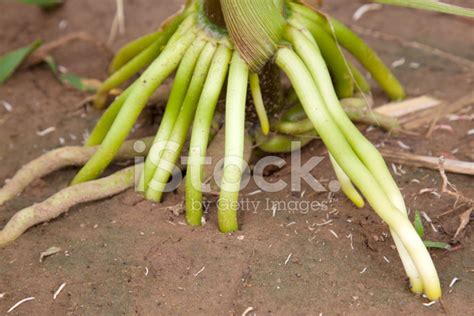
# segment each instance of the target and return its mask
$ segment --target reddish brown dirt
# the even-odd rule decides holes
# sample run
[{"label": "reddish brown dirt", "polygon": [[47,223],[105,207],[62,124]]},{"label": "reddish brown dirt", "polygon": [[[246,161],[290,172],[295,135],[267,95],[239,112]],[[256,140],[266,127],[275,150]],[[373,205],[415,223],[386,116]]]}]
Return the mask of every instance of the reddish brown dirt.
[{"label": "reddish brown dirt", "polygon": [[[469,225],[456,252],[431,251],[440,274],[444,292],[443,305],[423,306],[424,299],[413,296],[407,289],[402,268],[387,228],[368,207],[358,211],[341,194],[337,194],[326,209],[307,213],[280,210],[275,216],[265,207],[266,199],[328,202],[327,194],[308,193],[301,199],[286,191],[272,195],[262,194],[251,196],[250,200],[262,203],[256,211],[241,212],[241,232],[224,236],[217,231],[215,208],[211,208],[207,225],[197,230],[183,225],[184,218],[162,209],[181,202],[180,195],[168,194],[162,206],[141,202],[135,205],[134,192],[128,192],[110,199],[73,208],[69,213],[49,223],[31,229],[15,243],[0,251],[0,294],[0,313],[5,313],[16,301],[32,296],[36,299],[21,306],[11,314],[25,315],[76,314],[95,315],[208,314],[217,315],[240,314],[251,305],[258,315],[319,315],[443,314],[456,315],[471,314],[474,307],[474,241]],[[0,105],[0,180],[10,178],[20,166],[46,151],[60,146],[59,138],[63,137],[67,145],[80,144],[85,130],[92,128],[100,113],[94,110],[78,113],[76,105],[87,95],[61,86],[43,65],[20,71],[0,89],[0,99],[13,104],[13,112],[6,112]],[[104,42],[107,38],[115,8],[114,0],[68,0],[64,8],[48,13],[9,1],[0,3],[0,54],[40,38],[49,41],[74,31],[86,31]],[[366,14],[356,25],[395,35],[407,41],[417,41],[469,60],[474,60],[474,37],[472,20],[396,8]],[[431,53],[403,46],[396,42],[366,37],[387,63],[406,57],[407,63],[395,71],[412,96],[428,93],[446,100],[453,100],[473,91],[472,71]],[[454,202],[451,198],[417,194],[422,188],[440,188],[440,178],[438,172],[406,167],[406,176],[394,176],[403,190],[409,209],[426,211],[441,231],[435,234],[427,224],[428,239],[446,241],[451,239],[458,224],[459,211],[437,219],[440,214],[451,209]],[[455,132],[437,131],[431,139],[405,135],[395,139],[377,130],[367,134],[374,142],[395,146],[398,139],[410,145],[415,153],[437,155],[458,152],[450,155],[463,160],[473,160],[474,139],[466,133],[474,127],[472,121],[449,122],[445,119],[441,122],[451,125]],[[114,50],[127,41],[154,29],[164,18],[177,9],[181,1],[126,0],[127,32],[112,45]],[[75,43],[54,52],[55,59],[72,72],[91,78],[105,78],[110,55],[90,44]],[[75,171],[71,169],[56,173],[34,184],[19,198],[0,208],[0,224],[4,224],[19,208],[44,199],[66,184]],[[325,9],[351,24],[350,17],[360,3],[338,0],[329,2]],[[474,197],[473,177],[450,175],[450,180],[468,196]],[[334,179],[326,160],[312,172],[320,179]],[[52,246],[62,247],[61,252],[38,263],[39,253]],[[303,159],[325,152],[320,143],[315,142],[303,153]],[[55,125],[56,132],[40,138],[36,132]],[[62,282],[67,285],[55,301],[52,296]],[[274,175],[289,180],[289,169],[285,168]],[[461,279],[451,290],[448,286],[454,277]],[[315,226],[328,219],[334,220],[329,226]],[[411,62],[418,62],[421,68],[413,69],[407,65]],[[67,21],[67,27],[61,31],[58,26],[61,21]],[[253,185],[244,190],[244,195],[255,190]],[[378,91],[378,105],[384,98]],[[421,180],[419,184],[410,181],[415,178]],[[456,2],[469,5],[468,0]]]}]

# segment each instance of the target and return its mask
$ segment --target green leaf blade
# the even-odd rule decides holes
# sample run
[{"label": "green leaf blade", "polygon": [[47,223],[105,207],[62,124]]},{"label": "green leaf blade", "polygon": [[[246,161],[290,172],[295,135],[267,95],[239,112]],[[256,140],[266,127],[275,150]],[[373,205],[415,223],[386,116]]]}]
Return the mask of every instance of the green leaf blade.
[{"label": "green leaf blade", "polygon": [[66,74],[61,74],[59,78],[60,78],[61,82],[62,82],[80,91],[87,91],[88,87],[83,83],[83,79],[75,74],[68,73]]},{"label": "green leaf blade", "polygon": [[421,217],[419,211],[416,211],[415,214],[414,226],[416,231],[421,238],[423,237],[425,233]]},{"label": "green leaf blade", "polygon": [[28,46],[12,51],[0,57],[0,85],[4,83],[8,79],[9,79],[14,72],[29,55],[42,45],[42,40],[37,40]]},{"label": "green leaf blade", "polygon": [[428,241],[424,241],[424,243],[425,247],[429,248],[440,249],[450,250],[452,246],[447,243],[442,242]]},{"label": "green leaf blade", "polygon": [[61,83],[65,85],[73,88],[80,91],[91,92],[96,93],[98,85],[94,80],[83,78],[75,74],[69,73],[60,73],[58,68],[59,68],[55,60],[52,56],[47,56],[43,60],[48,66],[53,73]]},{"label": "green leaf blade", "polygon": [[468,17],[474,17],[474,9],[466,8],[453,5],[445,3],[439,1],[429,0],[372,0],[375,2],[392,5],[408,7],[417,9],[421,9],[433,11],[443,13],[456,15]]},{"label": "green leaf blade", "polygon": [[23,3],[32,5],[36,5],[45,9],[51,9],[59,6],[63,4],[64,2],[64,0],[16,0]]}]

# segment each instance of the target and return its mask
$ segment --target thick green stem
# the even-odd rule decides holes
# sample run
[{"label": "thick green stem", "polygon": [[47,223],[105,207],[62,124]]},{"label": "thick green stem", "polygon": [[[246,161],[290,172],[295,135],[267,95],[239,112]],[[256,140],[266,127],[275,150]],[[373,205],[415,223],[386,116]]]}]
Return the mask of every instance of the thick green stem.
[{"label": "thick green stem", "polygon": [[230,68],[227,91],[226,102],[225,125],[225,152],[224,169],[221,186],[221,191],[218,206],[218,217],[219,227],[222,232],[232,232],[238,230],[237,212],[241,178],[243,170],[243,161],[245,130],[245,109],[248,84],[249,69],[245,63],[241,58],[238,52],[234,52]]},{"label": "thick green stem", "polygon": [[94,179],[99,176],[110,163],[129,133],[147,102],[153,93],[163,82],[177,67],[185,52],[197,35],[193,32],[188,32],[178,41],[171,45],[168,45],[162,53],[142,75],[138,80],[137,87],[133,89],[104,140],[100,148],[97,152],[75,177],[72,184],[88,181]]},{"label": "thick green stem", "polygon": [[198,38],[187,51],[184,56],[177,71],[164,114],[154,141],[155,144],[147,157],[145,164],[144,171],[140,182],[143,186],[144,191],[148,190],[148,184],[154,176],[165,146],[172,133],[174,126],[183,104],[195,67],[203,48],[206,43],[204,39],[200,39]]},{"label": "thick green stem", "polygon": [[188,165],[186,176],[186,215],[187,221],[190,225],[195,226],[201,225],[202,212],[202,199],[203,169],[209,141],[209,136],[216,106],[218,102],[220,94],[226,78],[232,53],[230,49],[223,45],[220,45],[217,50],[211,65],[197,108],[192,131],[189,154]]},{"label": "thick green stem", "polygon": [[[110,90],[119,86],[126,81],[134,76],[144,67],[152,62],[160,53],[162,48],[166,43],[167,37],[161,37],[131,60],[119,70],[110,76],[102,85],[98,91],[95,98],[95,105],[99,108],[103,108],[106,102],[108,93]],[[193,14],[186,19],[175,33],[170,40],[170,42],[174,39],[181,37],[184,32],[189,32],[189,30],[195,23],[195,15]]]},{"label": "thick green stem", "polygon": [[385,192],[377,185],[372,185],[378,182],[356,156],[325,107],[320,105],[324,102],[306,66],[294,52],[287,48],[283,48],[278,51],[276,62],[284,71],[290,79],[308,115],[330,152],[341,167],[367,199],[370,204],[379,215],[396,233],[400,237],[408,252],[411,256],[422,278],[426,294],[429,299],[436,300],[441,296],[440,285],[436,270],[426,248],[414,229],[407,217],[398,210],[387,197]]},{"label": "thick green stem", "polygon": [[272,58],[281,40],[283,29],[285,22],[281,12],[281,8],[272,0],[261,0],[257,1],[253,0],[221,0],[222,10],[225,20],[227,29],[234,45],[239,52],[241,57],[252,71],[258,73]]},{"label": "thick green stem", "polygon": [[156,202],[160,202],[163,193],[177,161],[187,137],[188,131],[193,119],[199,99],[203,89],[213,56],[217,48],[214,43],[208,42],[200,55],[194,73],[181,109],[173,128],[172,132],[161,157],[152,180],[148,184],[148,188],[146,192],[146,198]]},{"label": "thick green stem", "polygon": [[314,22],[322,26],[327,33],[334,36],[338,42],[360,61],[389,96],[392,100],[398,100],[405,97],[405,91],[397,79],[385,65],[378,55],[357,35],[339,21],[333,18],[328,19],[323,15],[315,12],[303,5],[289,2],[289,7],[293,12],[297,13],[307,20]]}]

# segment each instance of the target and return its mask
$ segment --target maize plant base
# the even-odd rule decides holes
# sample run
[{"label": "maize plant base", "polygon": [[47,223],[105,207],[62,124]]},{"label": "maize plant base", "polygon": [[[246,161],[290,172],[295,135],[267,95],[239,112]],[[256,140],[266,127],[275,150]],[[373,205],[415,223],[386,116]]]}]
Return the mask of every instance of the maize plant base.
[{"label": "maize plant base", "polygon": [[[0,192],[0,205],[18,195],[32,181],[64,166],[83,165],[68,188],[60,191],[43,202],[24,209],[15,214],[0,233],[0,246],[6,246],[30,227],[58,216],[77,204],[109,197],[134,186],[136,166],[127,168],[107,177],[100,177],[114,159],[131,157],[130,143],[125,142],[140,114],[158,87],[174,74],[167,104],[158,130],[153,138],[144,140],[149,149],[139,178],[139,187],[147,200],[160,204],[167,184],[183,151],[187,151],[188,160],[185,181],[185,208],[187,224],[200,227],[203,216],[203,185],[206,181],[204,170],[206,154],[215,129],[223,129],[225,142],[219,150],[225,155],[218,202],[217,225],[222,233],[238,231],[238,200],[245,157],[246,139],[263,152],[282,153],[293,150],[291,143],[298,140],[302,146],[318,136],[327,148],[333,168],[345,194],[358,207],[363,207],[366,201],[389,227],[413,292],[426,295],[431,301],[441,298],[440,281],[429,253],[408,218],[404,199],[378,150],[365,138],[352,121],[376,122],[386,129],[396,128],[397,123],[385,117],[374,117],[362,102],[370,93],[370,87],[358,68],[344,58],[343,49],[354,56],[392,100],[402,99],[406,94],[398,81],[375,53],[353,32],[339,21],[298,1],[273,1],[227,0],[217,1],[191,0],[155,32],[144,36],[124,46],[116,55],[110,66],[110,76],[99,90],[95,98],[96,108],[107,108],[83,148],[69,148],[47,154],[23,168]],[[108,101],[109,91],[122,86],[136,75],[140,75],[109,106]],[[291,84],[291,89],[284,92],[280,82],[285,76]],[[269,21],[275,22],[275,28],[268,27]],[[224,106],[217,106],[222,95]]]}]

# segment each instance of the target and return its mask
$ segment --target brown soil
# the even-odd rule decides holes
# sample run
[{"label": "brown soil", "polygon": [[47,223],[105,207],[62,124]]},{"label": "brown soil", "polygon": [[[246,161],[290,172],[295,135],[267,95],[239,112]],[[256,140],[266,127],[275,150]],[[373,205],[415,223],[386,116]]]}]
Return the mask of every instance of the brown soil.
[{"label": "brown soil", "polygon": [[[32,296],[36,299],[21,306],[11,313],[21,315],[77,314],[94,315],[208,314],[215,315],[241,314],[250,306],[258,314],[297,315],[323,315],[438,314],[462,315],[472,313],[474,290],[474,241],[469,225],[455,251],[432,250],[432,256],[439,270],[444,291],[443,305],[422,306],[425,300],[411,294],[407,288],[403,271],[386,226],[368,207],[358,211],[339,193],[330,201],[327,195],[307,192],[301,199],[287,191],[277,194],[257,194],[248,198],[262,203],[256,211],[248,211],[240,213],[241,231],[225,236],[217,231],[215,208],[211,208],[207,223],[203,228],[193,229],[184,225],[184,219],[163,208],[181,203],[181,195],[168,194],[162,206],[138,201],[132,191],[104,201],[79,206],[52,222],[31,229],[12,245],[0,251],[0,294],[0,313],[4,313],[19,300]],[[78,111],[77,104],[87,95],[62,86],[44,65],[20,71],[0,89],[0,99],[13,104],[13,112],[6,112],[0,104],[0,180],[10,178],[20,166],[48,150],[59,147],[61,137],[69,145],[81,143],[85,131],[92,128],[100,113],[94,110]],[[49,41],[73,32],[86,31],[104,42],[107,38],[115,8],[114,0],[68,0],[64,8],[48,13],[9,1],[0,3],[0,54],[40,38]],[[474,60],[474,37],[472,20],[397,8],[366,14],[356,25],[395,35],[407,41],[417,41],[468,60]],[[387,63],[406,57],[407,63],[395,71],[412,96],[428,93],[446,100],[453,100],[473,91],[472,72],[451,61],[418,49],[404,47],[397,42],[365,37]],[[441,213],[452,209],[454,199],[418,193],[422,188],[440,188],[440,178],[438,172],[405,167],[407,174],[395,177],[403,191],[410,210],[424,210],[433,219],[440,232],[435,234],[427,224],[428,240],[450,241],[459,223],[458,212],[438,218]],[[399,139],[410,146],[415,154],[448,154],[462,160],[473,160],[474,139],[466,133],[474,127],[472,121],[450,122],[445,119],[441,123],[452,125],[454,132],[436,131],[431,139],[405,135],[395,138],[376,130],[367,134],[374,142],[394,146]],[[114,50],[127,41],[152,30],[181,4],[182,0],[166,1],[134,0],[126,2],[127,32],[112,45]],[[74,73],[91,78],[105,78],[110,55],[88,43],[75,43],[53,52],[57,61]],[[68,182],[76,170],[71,169],[56,173],[34,184],[22,196],[0,208],[0,224],[4,224],[17,210],[49,196]],[[328,202],[328,208],[304,214],[281,209],[274,215],[265,207],[266,199]],[[326,10],[352,25],[351,15],[360,4],[355,1],[327,1]],[[449,175],[451,181],[468,196],[474,197],[474,182],[472,177]],[[334,176],[326,159],[312,173],[320,179],[332,180]],[[325,153],[322,144],[315,142],[304,150],[303,159]],[[39,264],[39,253],[54,245],[63,250]],[[155,128],[147,111],[141,133]],[[52,126],[57,130],[45,137],[39,137],[36,132]],[[271,176],[289,179],[289,167]],[[67,285],[54,301],[53,294],[62,282]],[[454,276],[461,280],[450,290],[449,285]],[[384,102],[382,94],[377,90],[377,104]],[[65,30],[58,27],[60,21],[68,22]],[[254,191],[256,186],[249,186],[242,195]],[[421,64],[417,70],[408,66],[413,62]],[[328,220],[333,220],[330,225],[316,226]],[[470,6],[470,0],[456,2]]]}]

